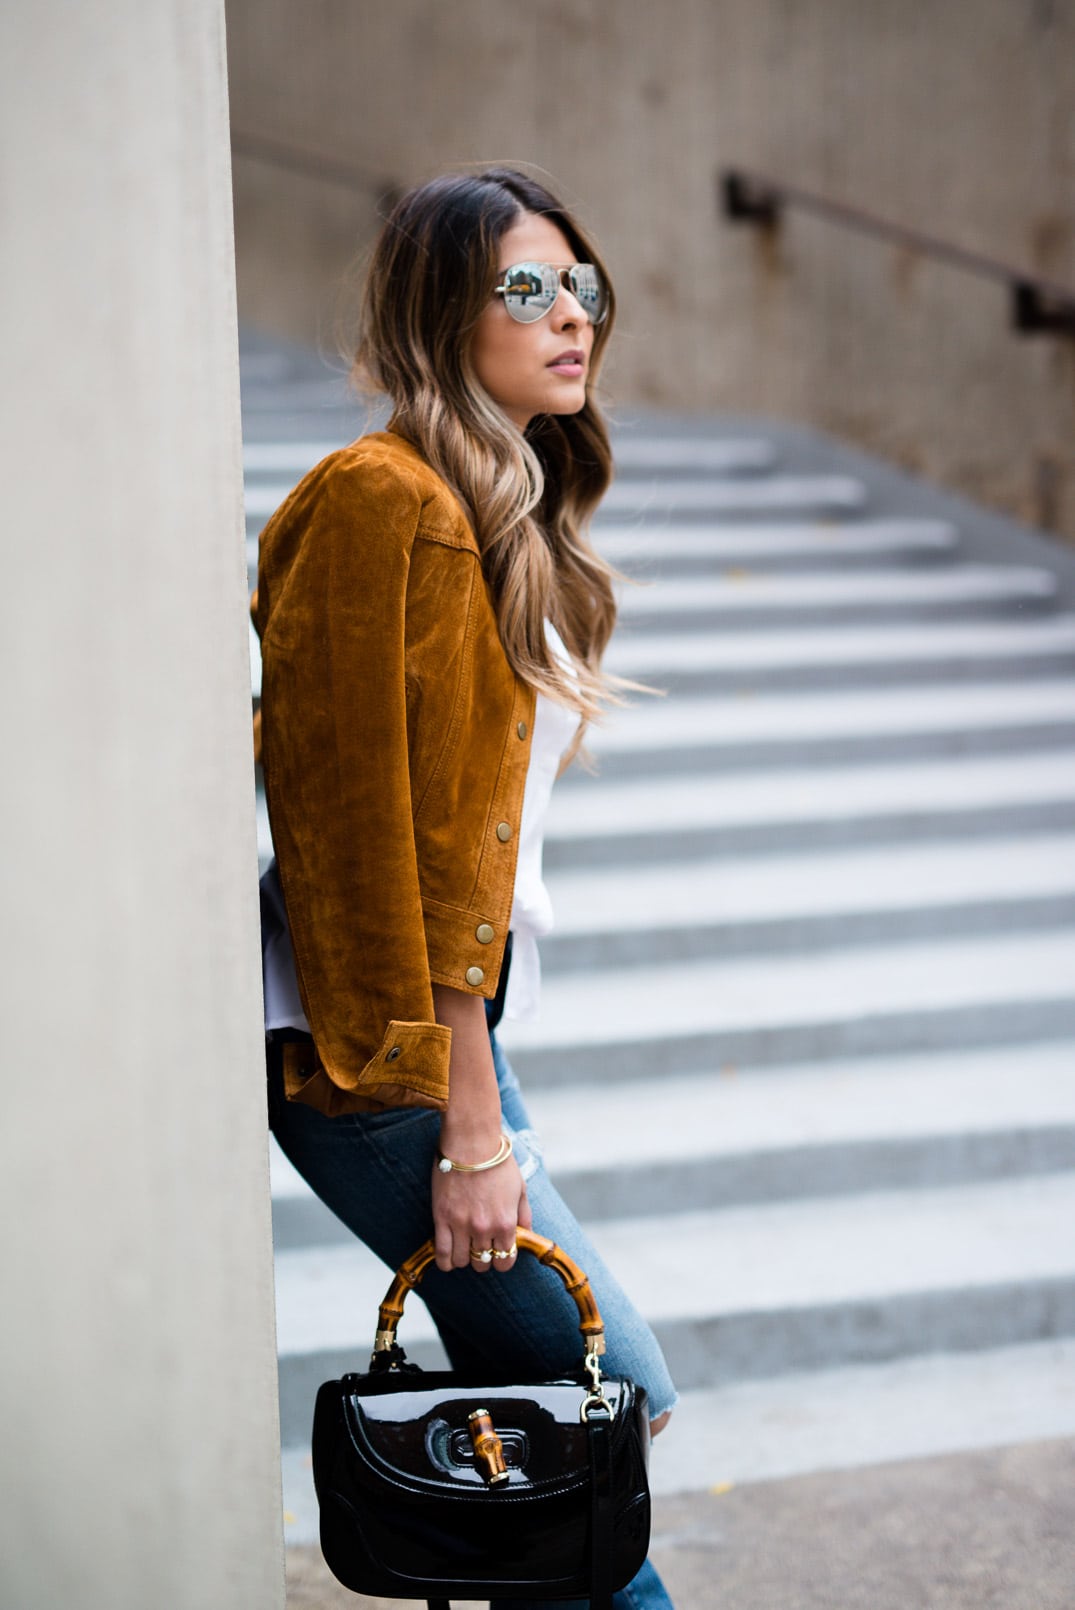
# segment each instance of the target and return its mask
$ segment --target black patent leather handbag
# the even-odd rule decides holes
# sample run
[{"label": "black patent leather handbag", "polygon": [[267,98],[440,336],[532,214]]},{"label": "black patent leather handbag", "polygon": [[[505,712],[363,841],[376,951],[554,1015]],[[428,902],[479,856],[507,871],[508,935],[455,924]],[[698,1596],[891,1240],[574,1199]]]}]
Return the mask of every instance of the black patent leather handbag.
[{"label": "black patent leather handbag", "polygon": [[346,1587],[364,1595],[428,1600],[430,1610],[449,1610],[448,1599],[589,1599],[594,1610],[611,1610],[611,1595],[633,1579],[649,1551],[650,1505],[647,1472],[650,1435],[646,1391],[629,1380],[601,1374],[604,1328],[585,1273],[551,1240],[519,1228],[516,1243],[559,1273],[578,1308],[586,1350],[578,1372],[553,1380],[508,1385],[468,1382],[449,1372],[426,1372],[408,1361],[395,1336],[405,1297],[434,1259],[433,1242],[427,1243],[399,1269],[381,1308],[370,1370],[322,1384],[315,1405],[312,1448],[322,1550],[331,1571]]}]

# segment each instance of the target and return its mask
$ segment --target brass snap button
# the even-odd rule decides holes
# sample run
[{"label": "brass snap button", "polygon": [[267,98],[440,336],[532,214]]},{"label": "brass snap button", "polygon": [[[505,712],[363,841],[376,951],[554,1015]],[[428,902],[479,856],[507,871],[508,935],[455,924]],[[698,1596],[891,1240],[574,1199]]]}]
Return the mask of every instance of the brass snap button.
[{"label": "brass snap button", "polygon": [[493,927],[486,923],[482,923],[476,928],[475,935],[478,941],[482,944],[488,944],[492,942],[495,936],[495,932]]},{"label": "brass snap button", "polygon": [[496,832],[497,839],[503,842],[508,842],[512,836],[513,829],[510,823],[503,821],[497,825]]},{"label": "brass snap button", "polygon": [[465,976],[466,982],[473,987],[480,986],[484,980],[484,972],[482,968],[473,966],[467,969]]},{"label": "brass snap button", "polygon": [[402,1048],[399,1046],[394,1046],[387,1052],[385,1060],[391,1062],[399,1058],[402,1053]]},{"label": "brass snap button", "polygon": [[524,721],[520,721],[517,726],[517,735],[520,740],[525,740],[527,733],[527,723]]}]

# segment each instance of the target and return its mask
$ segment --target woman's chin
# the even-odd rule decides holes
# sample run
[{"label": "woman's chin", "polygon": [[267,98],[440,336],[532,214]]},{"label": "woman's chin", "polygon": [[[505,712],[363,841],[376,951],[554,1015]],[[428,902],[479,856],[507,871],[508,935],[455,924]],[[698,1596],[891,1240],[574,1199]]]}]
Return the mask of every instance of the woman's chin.
[{"label": "woman's chin", "polygon": [[580,384],[576,395],[564,395],[557,398],[544,410],[550,414],[563,415],[572,415],[581,411],[587,402],[585,384]]}]

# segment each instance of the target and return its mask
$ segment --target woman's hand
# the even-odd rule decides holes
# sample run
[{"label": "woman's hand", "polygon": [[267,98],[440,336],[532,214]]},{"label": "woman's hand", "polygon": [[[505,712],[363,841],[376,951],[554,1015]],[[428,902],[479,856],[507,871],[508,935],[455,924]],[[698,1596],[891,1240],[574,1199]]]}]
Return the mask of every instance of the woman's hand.
[{"label": "woman's hand", "polygon": [[[514,1267],[515,1255],[483,1261],[473,1255],[486,1251],[508,1251],[515,1246],[515,1227],[531,1228],[532,1220],[524,1182],[514,1155],[504,1162],[479,1173],[433,1170],[432,1200],[437,1267],[445,1271],[469,1266],[484,1273],[491,1266],[504,1273]],[[433,990],[437,1021],[452,1027],[449,1106],[441,1121],[440,1148],[443,1155],[459,1163],[480,1163],[496,1155],[502,1134],[500,1101],[486,1021],[484,999],[435,984]]]},{"label": "woman's hand", "polygon": [[[469,1266],[483,1273],[491,1267],[502,1273],[514,1267],[515,1256],[482,1261],[473,1255],[485,1251],[507,1251],[515,1246],[516,1226],[531,1228],[531,1215],[524,1182],[514,1157],[479,1174],[433,1171],[434,1236],[437,1267],[447,1270]],[[496,1143],[486,1155],[495,1155]]]}]

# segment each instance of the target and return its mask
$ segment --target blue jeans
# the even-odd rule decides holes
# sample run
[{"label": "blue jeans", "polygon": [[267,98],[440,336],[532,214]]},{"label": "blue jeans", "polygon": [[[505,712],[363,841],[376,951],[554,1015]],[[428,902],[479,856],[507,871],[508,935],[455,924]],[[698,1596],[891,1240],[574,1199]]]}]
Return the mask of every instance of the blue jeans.
[{"label": "blue jeans", "polygon": [[[314,1191],[392,1271],[432,1234],[431,1177],[439,1130],[439,1114],[429,1108],[405,1108],[328,1118],[314,1109],[284,1100],[279,1070],[270,1055],[269,1122],[277,1142]],[[420,1288],[454,1370],[470,1374],[489,1368],[539,1380],[577,1369],[581,1357],[577,1310],[556,1273],[525,1255],[508,1275],[429,1268]],[[536,1231],[554,1240],[586,1270],[606,1327],[608,1373],[627,1375],[646,1388],[653,1420],[675,1404],[677,1395],[656,1338],[618,1284],[549,1180],[516,1077],[491,1031],[504,1123],[526,1184]],[[633,1581],[613,1598],[616,1610],[671,1610],[671,1600],[648,1560]],[[514,1610],[546,1610],[545,1601],[513,1601]],[[584,1609],[585,1601],[556,1601],[557,1610]]]}]

